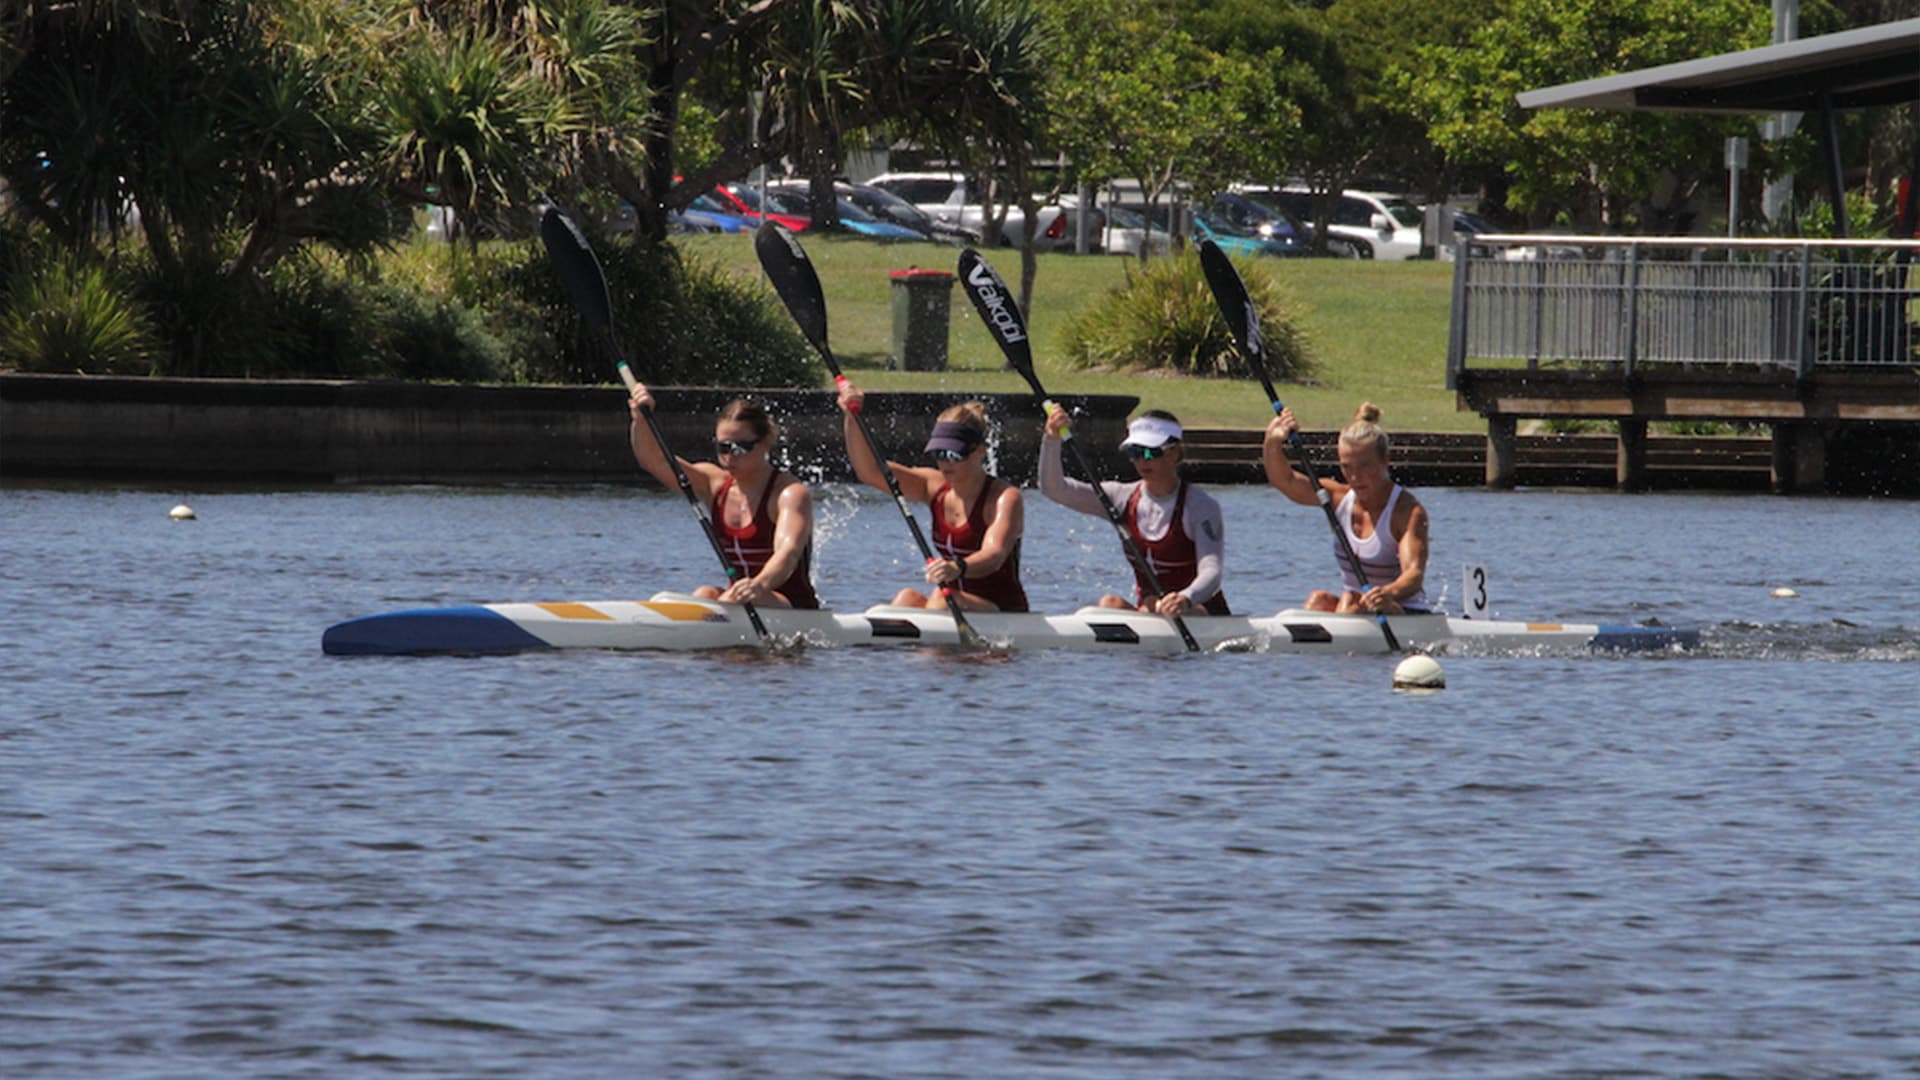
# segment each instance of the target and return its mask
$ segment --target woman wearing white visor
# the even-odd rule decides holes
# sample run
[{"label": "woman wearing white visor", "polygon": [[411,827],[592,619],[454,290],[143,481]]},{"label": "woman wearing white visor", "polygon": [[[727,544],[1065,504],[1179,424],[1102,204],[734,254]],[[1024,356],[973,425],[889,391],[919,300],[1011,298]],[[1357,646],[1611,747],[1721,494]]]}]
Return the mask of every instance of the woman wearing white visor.
[{"label": "woman wearing white visor", "polygon": [[[1136,482],[1102,482],[1103,490],[1118,509],[1139,552],[1165,592],[1155,596],[1146,574],[1136,567],[1136,592],[1133,601],[1111,593],[1099,599],[1099,606],[1136,609],[1174,617],[1195,613],[1222,615],[1230,613],[1223,593],[1224,527],[1220,505],[1211,495],[1180,478],[1178,468],[1183,456],[1181,425],[1171,412],[1152,409],[1132,421],[1122,447],[1138,474]],[[1041,450],[1039,475],[1041,492],[1055,502],[1089,515],[1105,517],[1099,495],[1090,484],[1064,476],[1061,441],[1070,421],[1064,410],[1055,408],[1048,417]]]}]

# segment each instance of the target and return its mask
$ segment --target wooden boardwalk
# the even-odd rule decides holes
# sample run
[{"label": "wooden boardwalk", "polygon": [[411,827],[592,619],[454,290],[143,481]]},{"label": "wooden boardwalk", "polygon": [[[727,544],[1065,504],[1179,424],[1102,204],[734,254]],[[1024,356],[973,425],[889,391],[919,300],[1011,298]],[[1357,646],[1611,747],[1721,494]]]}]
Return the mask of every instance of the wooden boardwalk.
[{"label": "wooden boardwalk", "polygon": [[[1648,488],[1659,490],[1766,491],[1771,486],[1772,444],[1768,437],[1649,436],[1646,447]],[[1616,485],[1619,440],[1613,434],[1517,436],[1517,482],[1526,486],[1612,488]],[[1483,486],[1487,481],[1487,439],[1482,435],[1463,433],[1395,433],[1392,438],[1395,477],[1410,486]],[[1260,457],[1261,431],[1248,429],[1189,429],[1186,433],[1186,472],[1197,481],[1217,483],[1264,483]],[[1337,432],[1312,431],[1301,433],[1322,475],[1337,475]]]}]

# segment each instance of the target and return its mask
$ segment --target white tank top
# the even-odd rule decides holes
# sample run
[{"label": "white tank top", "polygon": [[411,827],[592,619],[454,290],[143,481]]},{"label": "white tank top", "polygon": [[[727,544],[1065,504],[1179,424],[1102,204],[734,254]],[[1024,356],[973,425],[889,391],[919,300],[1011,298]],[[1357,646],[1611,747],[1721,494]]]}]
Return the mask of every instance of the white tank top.
[{"label": "white tank top", "polygon": [[[1376,587],[1396,580],[1402,572],[1397,543],[1392,534],[1391,524],[1402,486],[1395,483],[1382,513],[1378,517],[1372,534],[1364,540],[1354,535],[1352,520],[1354,493],[1351,487],[1336,508],[1337,519],[1365,573],[1366,585],[1361,584],[1339,543],[1335,544],[1336,560],[1340,566],[1344,585],[1349,590],[1361,592],[1367,587]],[[1409,610],[1424,610],[1427,606],[1425,595],[1421,592],[1400,602]]]}]

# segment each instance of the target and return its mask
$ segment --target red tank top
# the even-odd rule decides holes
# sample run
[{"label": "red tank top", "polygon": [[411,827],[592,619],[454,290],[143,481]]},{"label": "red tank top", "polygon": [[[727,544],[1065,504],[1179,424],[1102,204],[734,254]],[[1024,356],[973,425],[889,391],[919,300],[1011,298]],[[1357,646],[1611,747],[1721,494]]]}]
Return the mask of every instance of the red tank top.
[{"label": "red tank top", "polygon": [[[710,514],[728,558],[747,576],[757,575],[772,557],[777,526],[769,510],[769,503],[777,484],[770,479],[747,525],[736,529],[728,525],[725,518],[725,498],[734,486],[734,478],[729,475],[713,493]],[[796,609],[818,609],[821,603],[810,581],[811,543],[803,549],[796,566],[785,580],[773,586]]]},{"label": "red tank top", "polygon": [[[951,485],[944,485],[932,496],[932,545],[941,556],[950,560],[977,553],[982,545],[987,526],[984,520],[984,508],[996,485],[994,478],[989,477],[979,496],[969,510],[965,524],[949,527],[940,508],[943,498],[951,489]],[[1007,557],[996,570],[983,576],[967,576],[961,582],[962,590],[991,601],[1003,612],[1025,612],[1029,610],[1028,601],[1019,577],[1020,540],[1016,538]]]},{"label": "red tank top", "polygon": [[[1164,536],[1157,540],[1147,540],[1139,529],[1137,514],[1139,501],[1144,490],[1144,484],[1136,484],[1126,504],[1126,520],[1134,541],[1144,560],[1153,570],[1161,586],[1169,592],[1176,591],[1192,583],[1198,573],[1198,555],[1196,546],[1184,527],[1184,514],[1188,485],[1181,482],[1172,519]],[[1201,606],[1210,615],[1230,614],[1223,590],[1219,590]],[[1145,574],[1136,568],[1136,603],[1143,601],[1151,589]]]}]

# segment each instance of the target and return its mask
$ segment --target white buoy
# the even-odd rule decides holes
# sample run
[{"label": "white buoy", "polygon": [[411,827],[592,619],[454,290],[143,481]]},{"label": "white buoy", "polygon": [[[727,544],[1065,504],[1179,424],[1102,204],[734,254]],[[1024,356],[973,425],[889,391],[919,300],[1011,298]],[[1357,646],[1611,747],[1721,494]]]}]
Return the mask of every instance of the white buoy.
[{"label": "white buoy", "polygon": [[1401,661],[1394,670],[1393,683],[1395,689],[1420,690],[1437,690],[1445,687],[1445,675],[1439,664],[1429,656],[1422,654],[1413,654]]},{"label": "white buoy", "polygon": [[169,513],[169,517],[175,521],[196,520],[196,514],[191,507],[183,503],[173,507]]},{"label": "white buoy", "polygon": [[1773,589],[1770,594],[1773,598],[1782,599],[1796,598],[1799,594],[1792,588],[1783,586]]}]

